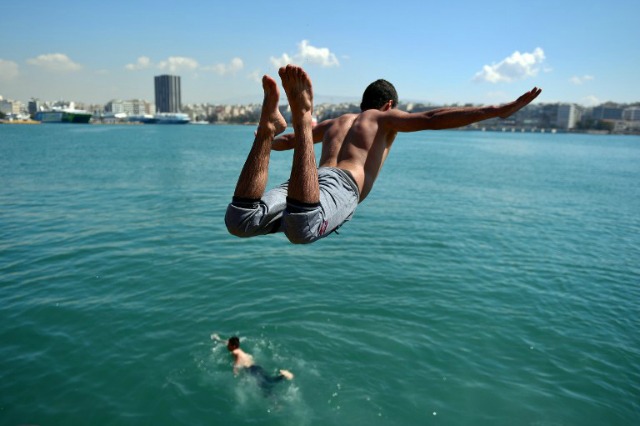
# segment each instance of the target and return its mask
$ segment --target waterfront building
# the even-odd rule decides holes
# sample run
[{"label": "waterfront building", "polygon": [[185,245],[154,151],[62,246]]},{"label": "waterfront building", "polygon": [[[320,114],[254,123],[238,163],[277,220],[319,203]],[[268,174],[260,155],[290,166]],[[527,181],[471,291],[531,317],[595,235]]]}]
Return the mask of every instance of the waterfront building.
[{"label": "waterfront building", "polygon": [[42,105],[39,99],[32,98],[28,103],[28,113],[33,116],[39,111],[40,111]]},{"label": "waterfront building", "polygon": [[155,106],[147,101],[136,99],[130,100],[110,100],[105,106],[103,111],[114,114],[125,114],[129,116],[151,115],[155,114]]},{"label": "waterfront building", "polygon": [[0,97],[0,112],[4,114],[11,114],[13,111],[13,105],[10,101],[6,100],[5,100]]},{"label": "waterfront building", "polygon": [[630,107],[623,110],[623,119],[629,121],[640,121],[640,107]]},{"label": "waterfront building", "polygon": [[[542,116],[542,108],[540,104],[536,104],[532,105],[530,104],[515,113],[511,118],[515,123],[515,127],[530,129],[538,127],[540,125],[541,121],[540,117]],[[495,119],[494,122],[498,125],[502,125],[501,119]]]},{"label": "waterfront building", "polygon": [[8,99],[0,99],[0,112],[1,112],[7,115],[17,115],[21,113],[23,108],[22,102]]},{"label": "waterfront building", "polygon": [[575,104],[559,104],[557,110],[557,115],[556,124],[557,128],[569,130],[570,129],[574,129],[581,118],[581,109]]},{"label": "waterfront building", "polygon": [[155,99],[156,111],[159,113],[177,113],[181,111],[181,82],[179,76],[167,75],[154,76],[155,82]]},{"label": "waterfront building", "polygon": [[611,103],[607,103],[593,108],[592,113],[592,118],[598,120],[622,120],[622,113],[623,109],[616,104]]}]

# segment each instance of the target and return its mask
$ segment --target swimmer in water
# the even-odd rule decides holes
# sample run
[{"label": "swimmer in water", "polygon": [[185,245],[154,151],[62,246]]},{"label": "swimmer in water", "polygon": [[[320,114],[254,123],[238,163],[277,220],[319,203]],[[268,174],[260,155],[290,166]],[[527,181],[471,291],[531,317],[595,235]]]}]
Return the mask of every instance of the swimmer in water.
[{"label": "swimmer in water", "polygon": [[[234,375],[238,375],[241,371],[245,371],[255,378],[259,386],[267,395],[271,392],[274,385],[284,380],[291,380],[295,377],[289,370],[280,369],[278,375],[272,376],[266,373],[264,369],[260,366],[255,364],[252,356],[244,351],[240,347],[240,339],[236,336],[232,336],[226,343],[227,349],[233,355],[234,359],[233,369]],[[213,334],[212,339],[219,342],[223,342],[217,334]]]}]

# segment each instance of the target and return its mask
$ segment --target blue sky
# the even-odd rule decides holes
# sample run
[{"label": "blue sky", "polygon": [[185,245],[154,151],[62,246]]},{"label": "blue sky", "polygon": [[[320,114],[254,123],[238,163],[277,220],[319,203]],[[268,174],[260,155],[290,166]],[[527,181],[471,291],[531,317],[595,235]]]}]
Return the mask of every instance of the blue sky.
[{"label": "blue sky", "polygon": [[357,100],[368,83],[382,77],[396,84],[401,100],[436,103],[497,103],[510,100],[536,85],[544,89],[538,102],[571,102],[588,105],[609,101],[640,102],[640,0],[541,0],[533,2],[499,1],[343,1],[304,2],[282,1],[120,1],[100,2],[68,0],[62,1],[37,1],[4,3],[0,11],[0,95],[12,99],[73,100],[81,102],[105,103],[111,99],[153,99],[153,76],[165,73],[181,75],[183,103],[236,103],[261,102],[260,76],[266,73],[276,76],[278,65],[289,61],[303,66],[311,76],[317,100]]}]

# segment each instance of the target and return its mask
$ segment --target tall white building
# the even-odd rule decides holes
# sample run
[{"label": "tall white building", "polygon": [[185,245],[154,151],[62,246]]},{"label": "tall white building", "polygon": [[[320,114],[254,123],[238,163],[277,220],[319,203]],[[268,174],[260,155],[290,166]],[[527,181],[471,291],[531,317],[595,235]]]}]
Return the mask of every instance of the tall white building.
[{"label": "tall white building", "polygon": [[563,129],[571,129],[575,128],[577,123],[581,120],[581,111],[579,107],[575,104],[559,104],[557,111],[557,117],[556,124],[558,128]]}]

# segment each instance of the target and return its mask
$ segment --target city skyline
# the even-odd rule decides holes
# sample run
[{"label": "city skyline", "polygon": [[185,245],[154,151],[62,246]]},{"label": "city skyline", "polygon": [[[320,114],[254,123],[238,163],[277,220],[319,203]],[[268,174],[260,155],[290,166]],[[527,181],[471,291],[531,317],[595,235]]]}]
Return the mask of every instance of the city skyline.
[{"label": "city skyline", "polygon": [[67,99],[90,104],[104,104],[112,99],[154,99],[153,75],[167,74],[182,76],[182,101],[186,104],[244,104],[261,102],[262,94],[259,79],[265,73],[276,76],[278,67],[288,62],[300,64],[311,74],[317,99],[357,100],[368,83],[382,77],[395,83],[402,101],[441,104],[467,103],[486,104],[510,101],[535,85],[544,89],[538,102],[565,102],[591,106],[606,102],[631,103],[640,101],[640,91],[635,82],[640,63],[640,28],[636,23],[640,5],[635,1],[555,2],[544,0],[531,5],[502,1],[427,6],[421,2],[406,2],[394,9],[379,1],[368,2],[366,8],[351,3],[309,10],[289,1],[267,8],[250,1],[241,8],[233,8],[224,3],[192,1],[187,7],[161,1],[125,3],[117,0],[105,7],[70,0],[64,7],[42,1],[4,4],[0,24],[6,34],[13,34],[0,46],[0,96],[25,102],[33,97],[45,100]]}]

